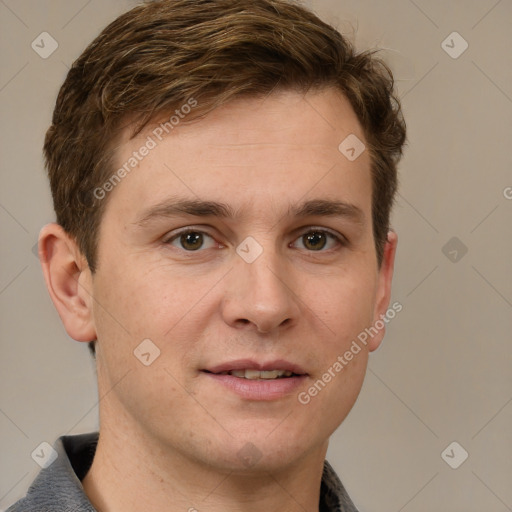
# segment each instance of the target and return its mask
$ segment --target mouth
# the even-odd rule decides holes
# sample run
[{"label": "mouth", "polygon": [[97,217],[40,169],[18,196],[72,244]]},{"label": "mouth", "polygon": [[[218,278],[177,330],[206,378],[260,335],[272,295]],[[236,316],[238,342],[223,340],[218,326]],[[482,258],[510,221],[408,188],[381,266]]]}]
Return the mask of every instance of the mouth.
[{"label": "mouth", "polygon": [[230,375],[239,378],[251,380],[271,380],[307,376],[306,370],[294,363],[282,359],[265,362],[259,362],[252,359],[240,359],[215,365],[202,370],[204,372],[216,375]]},{"label": "mouth", "polygon": [[244,359],[221,364],[204,369],[200,372],[217,384],[233,392],[243,399],[249,400],[268,401],[276,400],[291,396],[301,386],[309,375],[298,365],[282,360],[277,360],[263,363],[248,359]]},{"label": "mouth", "polygon": [[270,380],[288,378],[301,376],[301,374],[297,374],[289,370],[283,370],[279,369],[271,370],[243,369],[239,370],[231,370],[219,372],[211,372],[207,370],[202,370],[208,373],[212,373],[216,375],[231,375],[235,377],[242,378],[250,380]]}]

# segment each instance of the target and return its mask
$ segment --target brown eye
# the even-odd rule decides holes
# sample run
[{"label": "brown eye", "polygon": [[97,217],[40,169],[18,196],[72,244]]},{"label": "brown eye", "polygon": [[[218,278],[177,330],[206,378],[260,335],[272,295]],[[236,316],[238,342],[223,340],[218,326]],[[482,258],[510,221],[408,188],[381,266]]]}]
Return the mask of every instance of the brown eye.
[{"label": "brown eye", "polygon": [[299,237],[293,244],[296,247],[312,252],[325,252],[331,249],[334,249],[338,246],[344,246],[345,242],[341,235],[337,236],[337,235],[328,231],[317,229],[313,229],[306,232]]},{"label": "brown eye", "polygon": [[324,248],[327,242],[327,238],[325,233],[321,232],[312,232],[305,234],[302,238],[304,245],[307,249],[314,250],[320,250]]},{"label": "brown eye", "polygon": [[198,249],[202,246],[204,242],[202,234],[197,232],[189,232],[181,235],[180,238],[180,242],[183,248],[187,250],[193,251]]},{"label": "brown eye", "polygon": [[173,246],[179,249],[189,252],[198,251],[201,249],[207,249],[215,246],[215,241],[211,236],[204,232],[191,230],[190,230],[175,234],[172,238],[168,239],[165,243]]}]

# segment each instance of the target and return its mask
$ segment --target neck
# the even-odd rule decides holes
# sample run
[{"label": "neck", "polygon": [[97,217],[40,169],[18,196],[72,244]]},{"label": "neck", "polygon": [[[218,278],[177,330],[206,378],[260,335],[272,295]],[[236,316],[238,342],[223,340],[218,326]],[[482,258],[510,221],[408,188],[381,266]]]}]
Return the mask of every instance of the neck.
[{"label": "neck", "polygon": [[86,493],[98,512],[130,512],[138,510],[178,512],[207,510],[211,512],[254,512],[262,510],[279,510],[283,512],[318,511],[321,478],[327,445],[322,447],[290,466],[271,471],[265,470],[254,471],[220,470],[186,458],[176,450],[151,444],[140,432],[119,431],[117,422],[115,431],[102,423],[99,440],[92,466],[82,483]]}]

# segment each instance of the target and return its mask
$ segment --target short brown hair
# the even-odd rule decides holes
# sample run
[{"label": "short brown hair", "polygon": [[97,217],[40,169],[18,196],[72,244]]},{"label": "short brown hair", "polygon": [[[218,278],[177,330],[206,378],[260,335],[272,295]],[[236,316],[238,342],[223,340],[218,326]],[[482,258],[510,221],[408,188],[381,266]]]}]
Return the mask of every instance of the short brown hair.
[{"label": "short brown hair", "polygon": [[116,137],[127,120],[134,123],[133,137],[150,122],[170,113],[193,98],[198,102],[192,116],[200,116],[236,97],[266,96],[276,89],[289,89],[306,92],[310,89],[338,88],[350,102],[363,128],[372,163],[372,218],[377,257],[380,265],[389,226],[389,218],[397,186],[396,166],[401,156],[405,137],[405,127],[399,103],[393,91],[393,78],[390,69],[370,51],[357,53],[352,45],[336,30],[299,4],[286,0],[156,0],[137,6],[108,25],[73,64],[59,92],[51,125],[46,134],[44,151],[57,221],[76,241],[91,270],[95,271],[100,220],[106,201],[99,200],[92,192],[111,176]]}]

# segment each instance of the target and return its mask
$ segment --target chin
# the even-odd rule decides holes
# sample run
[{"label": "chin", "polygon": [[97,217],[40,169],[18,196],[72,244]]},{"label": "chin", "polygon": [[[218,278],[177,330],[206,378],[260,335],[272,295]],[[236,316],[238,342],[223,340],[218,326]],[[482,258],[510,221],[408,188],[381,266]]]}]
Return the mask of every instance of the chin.
[{"label": "chin", "polygon": [[[272,473],[283,471],[288,467],[296,466],[299,460],[307,456],[305,455],[314,450],[310,439],[293,438],[285,426],[282,435],[269,434],[267,429],[262,434],[246,435],[231,438],[227,445],[217,445],[211,454],[216,456],[211,463],[216,466],[228,471],[235,471],[239,474]],[[322,442],[318,448],[322,448]]]}]

